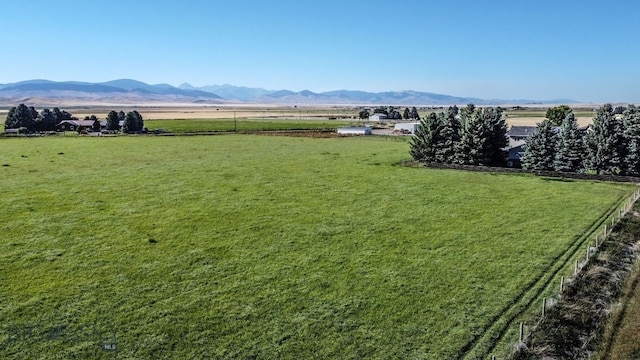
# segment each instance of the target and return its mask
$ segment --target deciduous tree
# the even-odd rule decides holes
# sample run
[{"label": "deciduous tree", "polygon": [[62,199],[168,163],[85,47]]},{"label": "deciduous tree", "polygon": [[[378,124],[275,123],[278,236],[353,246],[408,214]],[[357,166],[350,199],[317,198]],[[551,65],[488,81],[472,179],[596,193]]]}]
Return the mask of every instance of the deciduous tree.
[{"label": "deciduous tree", "polygon": [[572,110],[569,106],[565,105],[558,105],[560,106],[553,107],[548,109],[545,116],[551,123],[552,125],[557,126],[561,125],[562,121],[565,119],[568,114],[572,112]]}]

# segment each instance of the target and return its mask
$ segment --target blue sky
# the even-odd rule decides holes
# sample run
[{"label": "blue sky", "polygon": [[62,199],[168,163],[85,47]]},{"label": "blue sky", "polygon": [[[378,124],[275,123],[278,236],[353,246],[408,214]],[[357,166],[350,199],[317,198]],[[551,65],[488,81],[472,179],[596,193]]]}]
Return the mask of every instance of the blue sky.
[{"label": "blue sky", "polygon": [[640,102],[640,1],[612,0],[469,1],[465,0],[432,1],[426,0],[370,1],[342,0],[303,1],[107,0],[75,1],[26,0],[3,2],[0,36],[0,84],[31,79],[68,80],[97,82],[125,78],[130,78],[150,83],[168,83],[177,86],[184,82],[197,86],[221,84],[279,89],[322,91],[342,89],[373,91],[414,90],[489,99],[529,99],[544,100],[567,98],[588,102]]}]

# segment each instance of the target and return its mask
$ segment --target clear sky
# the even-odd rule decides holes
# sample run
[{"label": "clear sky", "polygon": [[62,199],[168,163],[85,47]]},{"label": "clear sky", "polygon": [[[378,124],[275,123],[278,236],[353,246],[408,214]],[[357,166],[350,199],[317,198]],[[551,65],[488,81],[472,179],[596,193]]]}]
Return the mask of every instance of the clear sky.
[{"label": "clear sky", "polygon": [[177,86],[184,82],[197,86],[221,84],[279,89],[322,91],[343,89],[373,91],[413,90],[489,99],[525,99],[545,100],[568,98],[588,102],[640,102],[640,0],[437,0],[261,0],[30,0],[18,1],[2,0],[0,30],[0,83],[37,79],[100,82],[128,77],[149,83],[167,83]]}]

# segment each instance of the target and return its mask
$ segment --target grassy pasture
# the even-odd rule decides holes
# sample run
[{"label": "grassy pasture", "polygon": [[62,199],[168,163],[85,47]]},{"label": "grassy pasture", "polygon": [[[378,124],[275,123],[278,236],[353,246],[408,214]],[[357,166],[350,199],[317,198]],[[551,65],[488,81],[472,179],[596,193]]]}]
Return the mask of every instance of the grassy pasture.
[{"label": "grassy pasture", "polygon": [[[603,214],[634,190],[626,185],[576,181],[557,181],[525,175],[518,176],[397,167],[398,160],[408,157],[407,142],[372,139],[316,139],[230,135],[201,137],[41,138],[0,140],[2,186],[0,226],[0,358],[293,358],[452,358],[493,323],[517,296]],[[117,353],[102,350],[100,344],[117,344]]]},{"label": "grassy pasture", "polygon": [[229,119],[188,119],[166,120],[145,120],[145,126],[151,130],[161,128],[167,131],[176,133],[191,132],[214,131],[234,131],[235,127],[239,131],[285,130],[300,129],[332,129],[351,124],[349,121],[331,120],[291,120],[279,119],[275,120],[251,119],[238,119],[234,122],[233,118]]}]

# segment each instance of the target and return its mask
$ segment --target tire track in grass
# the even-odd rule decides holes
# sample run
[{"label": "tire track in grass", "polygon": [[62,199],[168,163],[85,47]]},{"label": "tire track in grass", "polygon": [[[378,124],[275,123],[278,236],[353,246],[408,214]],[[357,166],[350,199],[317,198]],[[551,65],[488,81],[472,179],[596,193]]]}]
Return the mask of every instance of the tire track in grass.
[{"label": "tire track in grass", "polygon": [[592,222],[585,232],[575,237],[571,245],[562,253],[555,257],[547,267],[534,279],[511,301],[492,318],[479,334],[472,337],[458,352],[456,359],[471,358],[475,359],[485,357],[493,351],[516,319],[528,311],[544,290],[548,288],[552,281],[578,252],[581,247],[590,240],[593,234],[601,227],[628,197],[620,196],[614,204],[598,218]]}]

